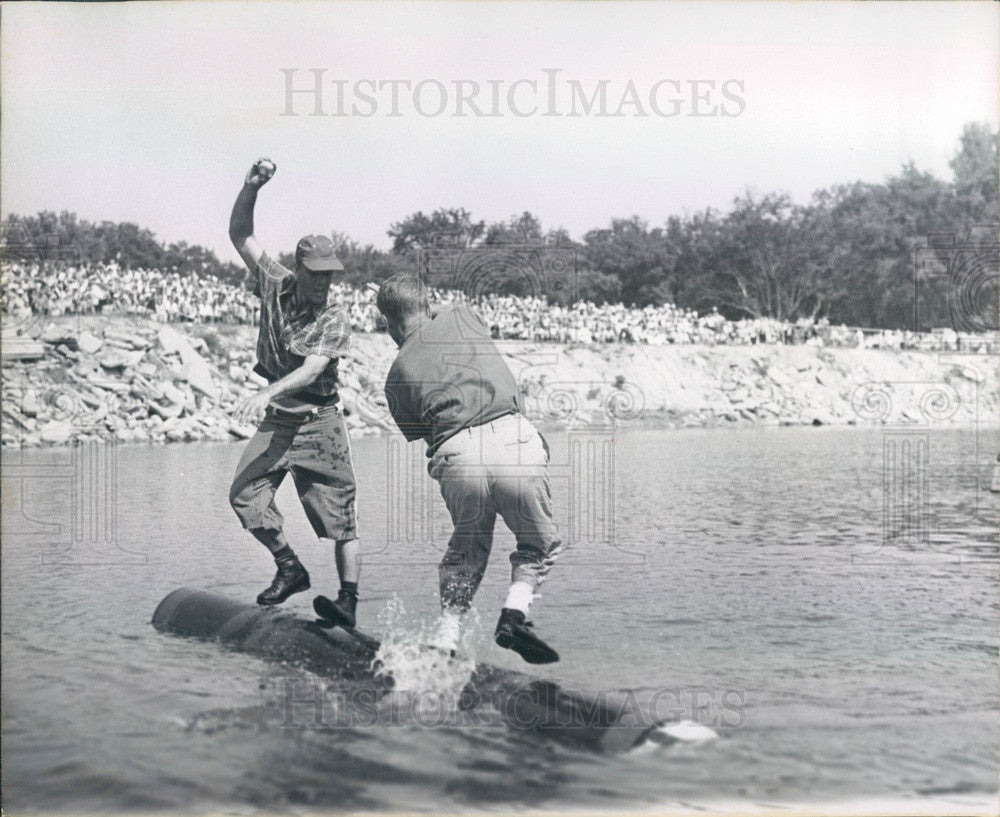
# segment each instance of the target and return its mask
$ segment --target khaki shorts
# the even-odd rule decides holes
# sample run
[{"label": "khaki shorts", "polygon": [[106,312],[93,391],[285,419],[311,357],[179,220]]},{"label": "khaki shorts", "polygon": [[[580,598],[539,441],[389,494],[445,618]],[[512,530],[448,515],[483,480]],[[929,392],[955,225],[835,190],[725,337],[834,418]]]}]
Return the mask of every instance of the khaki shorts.
[{"label": "khaki shorts", "polygon": [[230,502],[245,529],[282,530],[283,517],[274,502],[274,496],[286,474],[290,473],[309,522],[318,537],[337,540],[357,539],[355,504],[356,485],[346,426],[338,407],[334,405],[303,412],[290,413],[271,406],[256,433],[245,449],[230,490]]}]

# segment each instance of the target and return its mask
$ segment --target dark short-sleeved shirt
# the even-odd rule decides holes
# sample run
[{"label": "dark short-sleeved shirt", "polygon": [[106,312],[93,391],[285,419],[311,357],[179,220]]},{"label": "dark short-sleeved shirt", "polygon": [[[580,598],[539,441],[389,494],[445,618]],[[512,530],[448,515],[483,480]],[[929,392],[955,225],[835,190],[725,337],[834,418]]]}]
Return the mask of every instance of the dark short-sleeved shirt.
[{"label": "dark short-sleeved shirt", "polygon": [[260,325],[256,351],[257,361],[254,371],[272,383],[302,366],[306,355],[322,355],[332,359],[313,383],[293,395],[324,406],[337,401],[338,358],[347,354],[350,340],[350,324],[344,310],[338,306],[315,307],[296,303],[296,274],[265,254],[258,260],[254,293],[261,298]]},{"label": "dark short-sleeved shirt", "polygon": [[389,409],[396,423],[408,441],[423,439],[428,443],[428,457],[442,443],[464,428],[482,425],[500,417],[520,410],[519,391],[514,377],[491,338],[488,328],[479,316],[464,303],[443,308],[435,317],[426,319],[406,337],[388,374],[385,389]]}]

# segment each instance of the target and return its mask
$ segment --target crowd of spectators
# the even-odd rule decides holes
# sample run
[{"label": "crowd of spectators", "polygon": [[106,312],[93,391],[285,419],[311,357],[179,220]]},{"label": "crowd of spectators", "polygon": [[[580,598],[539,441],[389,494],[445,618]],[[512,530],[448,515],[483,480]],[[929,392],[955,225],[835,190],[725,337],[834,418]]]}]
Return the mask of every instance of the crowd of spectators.
[{"label": "crowd of spectators", "polygon": [[[715,310],[705,315],[669,304],[641,308],[615,304],[577,303],[571,306],[552,305],[544,298],[488,294],[473,301],[496,339],[589,344],[598,343],[741,345],[766,344],[798,344],[855,348],[990,351],[996,340],[984,335],[960,335],[948,328],[924,334],[902,330],[867,330],[831,325],[824,319],[789,322],[768,318],[729,320]],[[122,269],[118,265],[56,266],[12,262],[4,264],[0,294],[4,316],[85,314],[142,315],[164,322],[257,324],[260,302],[247,288],[221,280],[213,275],[183,275],[158,270]],[[347,312],[355,331],[369,333],[379,331],[374,290],[335,284],[335,294]],[[457,291],[431,290],[432,308],[466,297]]]},{"label": "crowd of spectators", "polygon": [[145,315],[164,322],[197,322],[248,323],[256,320],[259,308],[257,300],[248,290],[220,281],[215,275],[188,276],[143,269],[122,269],[116,263],[79,267],[15,263],[4,263],[1,296],[5,315],[29,312],[56,316],[70,314],[100,314]]}]

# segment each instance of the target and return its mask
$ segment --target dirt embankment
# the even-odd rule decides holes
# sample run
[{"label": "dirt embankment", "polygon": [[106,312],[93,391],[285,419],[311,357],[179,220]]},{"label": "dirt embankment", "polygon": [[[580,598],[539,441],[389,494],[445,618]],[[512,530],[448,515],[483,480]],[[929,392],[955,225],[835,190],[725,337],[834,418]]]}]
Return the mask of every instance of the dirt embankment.
[{"label": "dirt embankment", "polygon": [[[741,423],[764,424],[839,424],[996,425],[1000,400],[996,363],[991,356],[819,348],[806,346],[703,346],[573,345],[507,342],[500,345],[521,385],[526,412],[545,427],[627,423],[682,427]],[[144,442],[237,439],[253,432],[232,422],[229,413],[236,398],[262,383],[252,372],[255,331],[249,327],[160,324],[146,320],[86,316],[51,319],[4,335],[2,440],[5,446],[55,445],[93,439]],[[396,349],[386,335],[355,335],[353,359],[342,365],[342,395],[350,431],[356,435],[379,433],[391,424],[380,389]]]}]

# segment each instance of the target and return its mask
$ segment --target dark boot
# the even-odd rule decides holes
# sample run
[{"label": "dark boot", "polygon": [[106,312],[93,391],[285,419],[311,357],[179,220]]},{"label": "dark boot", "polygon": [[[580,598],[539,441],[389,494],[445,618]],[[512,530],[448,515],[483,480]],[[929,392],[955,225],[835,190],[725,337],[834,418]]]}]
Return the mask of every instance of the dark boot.
[{"label": "dark boot", "polygon": [[318,616],[336,626],[354,628],[356,621],[356,614],[357,596],[350,592],[341,589],[336,600],[332,601],[327,597],[320,595],[315,598],[313,604],[314,610]]},{"label": "dark boot", "polygon": [[269,588],[260,593],[257,598],[257,604],[264,606],[279,605],[292,595],[310,588],[310,579],[309,574],[294,554],[276,559],[276,563],[278,567],[276,575]]},{"label": "dark boot", "polygon": [[495,632],[495,642],[500,646],[515,651],[527,662],[533,664],[545,664],[559,661],[559,654],[547,645],[530,630],[533,626],[522,611],[503,608]]}]

